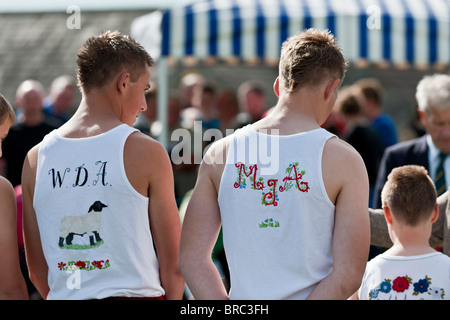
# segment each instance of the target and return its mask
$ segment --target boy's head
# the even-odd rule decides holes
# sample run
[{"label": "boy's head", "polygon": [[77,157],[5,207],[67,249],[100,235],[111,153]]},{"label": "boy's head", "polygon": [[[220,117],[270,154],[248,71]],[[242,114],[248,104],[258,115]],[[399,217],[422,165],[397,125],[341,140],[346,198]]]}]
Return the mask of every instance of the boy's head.
[{"label": "boy's head", "polygon": [[382,87],[380,83],[377,79],[373,78],[366,78],[358,81],[354,84],[361,90],[361,92],[367,100],[373,102],[373,104],[379,108],[381,107],[383,98],[383,91]]},{"label": "boy's head", "polygon": [[8,133],[10,128],[14,123],[16,118],[15,113],[9,102],[6,100],[2,94],[0,94],[0,158],[2,155],[2,142]]},{"label": "boy's head", "polygon": [[15,113],[13,109],[10,104],[2,94],[0,94],[0,125],[4,123],[6,121],[4,120],[9,120],[10,125],[14,124],[14,123],[16,119]]},{"label": "boy's head", "polygon": [[409,226],[414,226],[430,218],[436,205],[437,193],[433,182],[429,176],[427,171],[424,167],[415,165],[406,165],[392,170],[384,187],[381,194],[383,207],[387,206],[394,217],[398,221]]},{"label": "boy's head", "polygon": [[343,80],[348,64],[343,55],[333,35],[328,31],[321,31],[313,29],[309,29],[289,38],[284,42],[282,46],[279,66],[280,76],[280,83],[288,94],[292,94],[300,87],[316,86],[331,79],[338,79]]},{"label": "boy's head", "polygon": [[87,93],[94,88],[101,88],[110,83],[121,73],[126,71],[130,73],[131,80],[134,82],[145,72],[145,68],[153,66],[153,60],[141,45],[127,35],[124,35],[117,31],[106,31],[103,34],[89,38],[77,54],[77,61],[78,69],[77,76],[79,85],[83,92]]},{"label": "boy's head", "polygon": [[365,102],[363,95],[353,87],[345,87],[339,92],[339,96],[336,102],[336,110],[344,116],[349,118],[356,117],[362,115],[364,102]]}]

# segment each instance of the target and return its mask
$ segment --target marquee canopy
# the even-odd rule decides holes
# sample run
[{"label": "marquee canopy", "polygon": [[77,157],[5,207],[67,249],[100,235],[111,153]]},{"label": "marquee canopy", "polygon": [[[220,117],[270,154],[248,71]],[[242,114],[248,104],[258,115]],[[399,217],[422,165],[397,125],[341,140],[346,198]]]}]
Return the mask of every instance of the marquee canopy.
[{"label": "marquee canopy", "polygon": [[[312,27],[330,30],[337,38],[347,59],[352,62],[364,60],[373,63],[387,62],[396,65],[410,65],[424,67],[436,65],[448,65],[450,61],[450,0],[205,0],[180,7],[176,7],[140,18],[140,26],[134,28],[137,40],[145,43],[150,40],[140,38],[157,36],[159,43],[154,43],[153,48],[159,47],[161,56],[179,59],[190,57],[198,59],[207,59],[212,58],[220,60],[237,59],[244,61],[265,61],[272,62],[278,60],[281,43],[289,36],[301,30]],[[142,34],[146,28],[148,35]],[[147,28],[153,22],[153,28]]]},{"label": "marquee canopy", "polygon": [[[165,85],[167,74],[167,59],[180,60],[190,58],[197,60],[204,60],[277,63],[279,56],[281,44],[287,37],[301,30],[312,27],[330,30],[336,37],[347,59],[357,65],[364,62],[385,65],[410,66],[422,68],[435,67],[449,68],[450,63],[450,0],[203,0],[191,4],[155,12],[137,19],[132,24],[132,36],[144,46],[158,61],[159,90],[163,91],[162,100],[167,93]],[[160,100],[161,112],[165,102]]]}]

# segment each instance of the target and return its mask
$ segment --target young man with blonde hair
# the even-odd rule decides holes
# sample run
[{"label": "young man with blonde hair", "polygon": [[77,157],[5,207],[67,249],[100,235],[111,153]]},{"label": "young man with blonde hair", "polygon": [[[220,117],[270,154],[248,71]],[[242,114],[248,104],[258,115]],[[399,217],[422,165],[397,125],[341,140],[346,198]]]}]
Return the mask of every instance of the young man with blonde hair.
[{"label": "young man with blonde hair", "polygon": [[[184,219],[180,252],[179,267],[195,299],[346,299],[358,288],[363,274],[369,248],[369,226],[367,207],[369,190],[366,169],[360,156],[352,147],[320,127],[328,117],[336,100],[338,88],[344,77],[347,64],[334,38],[329,32],[309,29],[288,39],[282,46],[278,77],[273,86],[279,100],[273,111],[265,118],[241,129],[214,144],[207,152],[200,167],[198,179]],[[223,240],[231,276],[231,291],[227,292],[211,259],[211,252],[222,224]]]},{"label": "young man with blonde hair", "polygon": [[24,164],[23,177],[23,218],[26,253],[31,279],[44,298],[51,299],[101,299],[105,298],[162,299],[180,299],[183,293],[184,283],[176,265],[181,227],[174,196],[172,171],[167,153],[161,144],[131,127],[141,111],[146,109],[145,93],[150,87],[150,66],[154,63],[146,51],[131,38],[118,32],[108,31],[100,35],[89,38],[77,54],[78,80],[83,98],[73,117],[57,130],[47,135],[41,143],[30,151]]},{"label": "young man with blonde hair", "polygon": [[361,287],[358,292],[353,295],[353,299],[371,300],[442,299],[448,300],[450,289],[450,258],[442,253],[437,251],[431,247],[429,241],[433,223],[437,220],[439,213],[435,186],[424,167],[415,165],[405,165],[392,170],[382,191],[382,200],[384,213],[393,246],[383,253],[377,256],[368,263]]},{"label": "young man with blonde hair", "polygon": [[[28,295],[27,290],[23,276],[21,272],[20,265],[17,231],[17,209],[14,191],[12,184],[4,177],[0,176],[0,246],[0,300],[15,299],[28,299]],[[0,93],[0,159],[2,155],[2,142],[8,134],[10,127],[15,123],[15,113],[9,102]]]}]

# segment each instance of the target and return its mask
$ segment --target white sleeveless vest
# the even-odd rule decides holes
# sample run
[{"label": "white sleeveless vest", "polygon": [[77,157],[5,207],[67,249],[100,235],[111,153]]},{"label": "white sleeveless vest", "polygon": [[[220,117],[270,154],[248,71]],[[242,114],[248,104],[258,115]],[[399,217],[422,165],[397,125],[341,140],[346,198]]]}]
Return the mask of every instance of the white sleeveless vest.
[{"label": "white sleeveless vest", "polygon": [[45,137],[39,149],[34,203],[44,254],[48,264],[49,299],[98,299],[115,296],[136,297],[151,297],[165,295],[160,282],[158,261],[154,250],[148,215],[148,199],[137,192],[128,181],[124,168],[123,156],[125,141],[136,130],[124,124],[98,136],[76,139],[61,138],[55,130]]},{"label": "white sleeveless vest", "polygon": [[231,283],[230,299],[305,299],[317,284],[332,271],[332,237],[334,222],[334,205],[327,196],[322,176],[322,155],[325,142],[334,135],[321,128],[306,132],[287,136],[275,136],[257,132],[249,125],[237,131],[231,136],[226,163],[220,185],[218,197],[223,229],[223,240],[230,271]]}]

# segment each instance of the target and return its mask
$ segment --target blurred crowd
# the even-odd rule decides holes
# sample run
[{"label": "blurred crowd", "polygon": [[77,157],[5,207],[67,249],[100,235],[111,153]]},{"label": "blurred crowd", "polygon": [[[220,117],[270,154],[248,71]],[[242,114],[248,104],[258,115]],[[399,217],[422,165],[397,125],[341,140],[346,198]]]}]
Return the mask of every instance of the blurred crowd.
[{"label": "blurred crowd", "polygon": [[[195,124],[201,123],[202,130],[217,129],[225,136],[235,130],[269,115],[272,106],[266,105],[266,93],[262,85],[256,81],[245,81],[236,89],[218,89],[198,73],[188,73],[181,78],[176,93],[169,96],[167,108],[167,131],[162,130],[164,125],[158,120],[157,107],[158,88],[155,83],[151,83],[151,88],[146,95],[148,109],[138,117],[134,126],[144,133],[156,139],[166,131],[169,144],[167,148],[168,154],[179,141],[172,141],[172,131],[182,128],[193,132]],[[54,80],[48,90],[37,80],[29,79],[20,84],[17,89],[14,103],[17,119],[3,143],[3,156],[0,160],[0,174],[8,179],[15,187],[18,209],[18,239],[22,260],[24,260],[21,224],[21,181],[22,165],[28,150],[41,141],[46,134],[60,126],[70,118],[78,104],[76,80],[72,76],[62,75]],[[349,143],[361,154],[367,168],[372,193],[381,159],[385,148],[399,142],[396,124],[383,110],[383,88],[376,79],[363,79],[355,83],[342,87],[333,111],[323,127]],[[198,164],[193,160],[187,163],[173,163],[175,187],[175,195],[182,220],[197,176]],[[219,266],[225,274],[227,269],[220,238],[213,253]],[[422,136],[426,132],[418,125],[411,124],[412,137]],[[202,150],[208,146],[212,141],[203,141]],[[26,263],[22,261],[23,271],[26,278]],[[30,294],[34,294],[32,285],[28,281]]]}]

